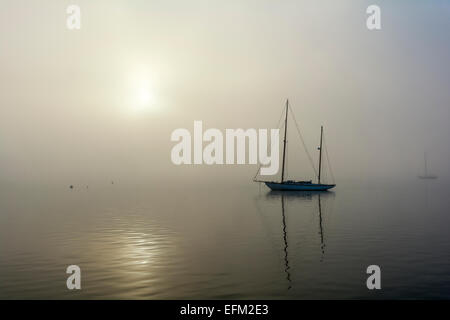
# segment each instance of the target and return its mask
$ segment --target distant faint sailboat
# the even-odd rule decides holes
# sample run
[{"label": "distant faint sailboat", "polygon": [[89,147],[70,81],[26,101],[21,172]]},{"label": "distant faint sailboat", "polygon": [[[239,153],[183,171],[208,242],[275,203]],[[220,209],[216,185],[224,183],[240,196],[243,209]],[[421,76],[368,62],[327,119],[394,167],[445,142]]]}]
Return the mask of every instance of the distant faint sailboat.
[{"label": "distant faint sailboat", "polygon": [[287,129],[289,105],[289,99],[286,102],[284,129],[283,151],[282,158],[282,164],[281,181],[261,181],[254,179],[255,182],[264,182],[271,190],[286,191],[325,191],[330,189],[336,186],[336,184],[322,184],[321,181],[322,153],[323,129],[321,125],[321,130],[319,152],[319,160],[318,179],[317,183],[312,183],[311,179],[310,181],[285,180],[286,145],[287,139]]},{"label": "distant faint sailboat", "polygon": [[424,154],[424,173],[425,174],[417,176],[421,179],[437,179],[437,176],[432,174],[429,174],[427,168],[427,157],[425,152]]}]

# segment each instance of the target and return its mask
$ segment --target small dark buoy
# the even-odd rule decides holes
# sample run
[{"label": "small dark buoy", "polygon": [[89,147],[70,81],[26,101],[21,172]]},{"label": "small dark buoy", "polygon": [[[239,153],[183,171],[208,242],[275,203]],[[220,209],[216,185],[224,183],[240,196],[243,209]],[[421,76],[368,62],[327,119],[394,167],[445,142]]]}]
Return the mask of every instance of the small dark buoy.
[{"label": "small dark buoy", "polygon": [[73,185],[70,185],[70,189],[73,189]]}]

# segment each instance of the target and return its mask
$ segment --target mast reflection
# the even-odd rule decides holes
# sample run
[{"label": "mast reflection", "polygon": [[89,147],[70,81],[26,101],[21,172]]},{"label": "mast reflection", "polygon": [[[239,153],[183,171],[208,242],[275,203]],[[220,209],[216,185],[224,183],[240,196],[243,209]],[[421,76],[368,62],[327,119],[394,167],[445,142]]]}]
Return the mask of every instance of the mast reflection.
[{"label": "mast reflection", "polygon": [[291,278],[289,271],[290,267],[289,265],[288,252],[288,242],[287,238],[286,221],[285,211],[284,202],[284,195],[281,195],[282,215],[283,234],[284,246],[284,251],[285,269],[286,277],[289,283],[288,290],[291,289],[292,285]]},{"label": "mast reflection", "polygon": [[[284,259],[284,270],[288,284],[288,290],[292,288],[291,269],[289,258],[289,246],[287,224],[288,221],[287,216],[287,203],[292,200],[303,202],[310,202],[317,199],[317,205],[319,226],[319,230],[321,258],[320,260],[322,263],[325,253],[325,246],[324,221],[322,213],[322,198],[334,197],[334,192],[293,192],[271,191],[265,195],[266,199],[272,201],[279,198],[281,202],[281,217]],[[305,212],[297,212],[297,214],[302,214]]]}]

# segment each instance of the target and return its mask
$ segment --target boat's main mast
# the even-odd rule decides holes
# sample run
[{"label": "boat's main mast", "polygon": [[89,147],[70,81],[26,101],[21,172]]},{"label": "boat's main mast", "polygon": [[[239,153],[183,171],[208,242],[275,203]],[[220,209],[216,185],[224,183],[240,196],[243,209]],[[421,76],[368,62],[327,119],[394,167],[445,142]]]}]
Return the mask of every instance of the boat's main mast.
[{"label": "boat's main mast", "polygon": [[287,99],[286,103],[286,107],[285,124],[284,136],[283,147],[283,153],[282,166],[281,183],[285,182],[284,181],[285,165],[285,154],[286,148],[287,132],[287,128],[288,112],[289,100]]},{"label": "boat's main mast", "polygon": [[321,182],[321,171],[322,153],[322,144],[323,130],[323,126],[321,126],[320,144],[319,149],[319,161],[318,178],[318,184],[322,183]]}]

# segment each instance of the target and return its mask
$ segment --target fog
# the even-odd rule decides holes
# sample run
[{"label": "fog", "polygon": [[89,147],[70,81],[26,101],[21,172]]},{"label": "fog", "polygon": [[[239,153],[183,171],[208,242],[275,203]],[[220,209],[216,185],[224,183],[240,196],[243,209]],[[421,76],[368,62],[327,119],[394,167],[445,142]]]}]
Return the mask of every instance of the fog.
[{"label": "fog", "polygon": [[[257,169],[256,165],[175,166],[170,160],[170,152],[175,143],[170,141],[171,131],[184,127],[192,132],[194,120],[202,120],[205,128],[275,128],[287,97],[299,123],[308,148],[316,162],[320,125],[324,126],[327,147],[336,181],[415,178],[423,169],[423,154],[427,151],[429,171],[444,179],[450,176],[450,88],[450,3],[446,1],[376,1],[381,8],[381,30],[369,31],[366,27],[366,8],[375,1],[155,1],[47,1],[45,6],[39,2],[3,0],[0,15],[0,178],[4,182],[26,183],[97,184],[119,181],[151,183],[184,179],[201,183],[214,180],[250,182]],[[299,149],[289,153],[290,173],[298,178],[312,178],[309,164],[292,126],[289,150]],[[66,8],[71,3],[81,7],[81,30],[68,30]],[[140,89],[150,96],[142,101]]]}]

